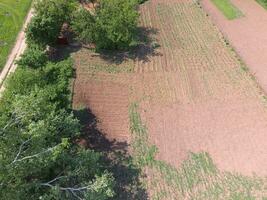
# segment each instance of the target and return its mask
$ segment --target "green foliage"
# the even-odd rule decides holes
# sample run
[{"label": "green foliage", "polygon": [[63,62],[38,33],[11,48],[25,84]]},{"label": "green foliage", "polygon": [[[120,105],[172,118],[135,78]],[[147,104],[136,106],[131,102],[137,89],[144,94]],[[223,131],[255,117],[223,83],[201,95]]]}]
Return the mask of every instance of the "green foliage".
[{"label": "green foliage", "polygon": [[28,200],[45,199],[95,199],[104,200],[114,196],[113,188],[114,184],[114,180],[111,174],[106,170],[102,161],[102,155],[91,150],[80,149],[74,142],[75,137],[80,136],[80,124],[68,110],[70,106],[69,97],[69,80],[72,76],[72,63],[70,59],[56,63],[48,62],[44,67],[35,69],[28,67],[18,68],[16,72],[11,76],[7,82],[6,89],[0,103],[0,199]]},{"label": "green foliage", "polygon": [[255,0],[266,9],[267,9],[267,0]]},{"label": "green foliage", "polygon": [[72,65],[72,61],[69,59],[56,63],[48,62],[46,66],[42,69],[38,69],[26,68],[27,67],[17,69],[16,73],[12,74],[7,81],[6,88],[2,98],[4,100],[0,102],[0,107],[8,107],[8,103],[12,102],[16,95],[25,94],[29,94],[35,87],[42,88],[46,89],[47,96],[60,108],[68,108],[70,103],[69,98],[70,94],[69,87],[69,80],[72,76],[73,72]]},{"label": "green foliage", "polygon": [[90,12],[85,9],[82,8],[82,9],[77,10],[74,15],[74,17],[72,23],[72,28],[76,33],[79,40],[85,43],[89,43],[94,42],[95,29],[95,18]]},{"label": "green foliage", "polygon": [[26,50],[17,63],[18,65],[22,66],[26,66],[32,68],[37,68],[44,67],[48,61],[48,57],[45,52],[44,50],[37,46],[32,45],[31,47]]},{"label": "green foliage", "polygon": [[236,7],[232,4],[230,0],[212,0],[212,1],[220,11],[224,14],[226,18],[231,20],[232,19],[238,18],[239,17],[243,15],[241,11]]},{"label": "green foliage", "polygon": [[26,30],[27,41],[28,45],[37,44],[41,46],[52,45],[56,42],[56,40],[59,35],[61,30],[64,23],[69,21],[74,10],[76,4],[71,0],[38,0],[35,5],[35,15],[32,19]]},{"label": "green foliage", "polygon": [[136,35],[138,19],[139,15],[137,11],[137,2],[134,0],[127,1],[123,0],[102,0],[99,5],[96,9],[94,13],[90,13],[90,12],[82,9],[77,12],[72,23],[72,27],[80,39],[84,42],[92,42],[96,44],[97,49],[126,49],[135,44],[137,40]]},{"label": "green foliage", "polygon": [[141,4],[145,3],[147,0],[137,0],[138,3]]}]

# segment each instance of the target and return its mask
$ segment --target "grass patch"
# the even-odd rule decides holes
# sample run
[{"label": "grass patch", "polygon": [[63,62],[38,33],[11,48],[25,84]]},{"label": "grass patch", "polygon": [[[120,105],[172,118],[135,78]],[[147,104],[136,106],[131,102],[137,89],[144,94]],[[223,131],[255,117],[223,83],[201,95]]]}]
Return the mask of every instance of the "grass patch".
[{"label": "grass patch", "polygon": [[21,30],[24,20],[31,5],[32,0],[21,0],[17,1],[13,0],[0,0],[0,70],[3,68],[6,62],[8,56],[13,46],[17,36],[18,32]]},{"label": "grass patch", "polygon": [[239,17],[243,15],[241,11],[230,2],[230,0],[212,0],[212,1],[216,6],[224,15],[227,19],[231,20]]},{"label": "grass patch", "polygon": [[267,9],[267,0],[256,0],[256,2],[257,2],[266,9]]},{"label": "grass patch", "polygon": [[99,72],[104,72],[112,74],[123,73],[132,73],[134,69],[133,70],[133,66],[125,66],[127,65],[123,66],[111,65],[106,66],[102,65],[97,65],[98,64],[94,65],[88,65],[88,69],[92,72],[94,73]]},{"label": "grass patch", "polygon": [[143,171],[147,173],[148,171],[148,178],[144,180],[145,184],[152,195],[152,199],[168,200],[173,199],[212,200],[265,200],[267,197],[267,178],[262,178],[254,176],[252,177],[245,176],[238,174],[221,171],[216,167],[208,153],[204,152],[194,153],[190,153],[187,160],[184,161],[178,169],[163,161],[155,159],[157,148],[154,146],[149,144],[147,128],[142,122],[140,114],[138,112],[138,103],[133,103],[130,107],[129,111],[131,134],[132,132],[132,141],[133,157],[137,165],[144,169]]}]

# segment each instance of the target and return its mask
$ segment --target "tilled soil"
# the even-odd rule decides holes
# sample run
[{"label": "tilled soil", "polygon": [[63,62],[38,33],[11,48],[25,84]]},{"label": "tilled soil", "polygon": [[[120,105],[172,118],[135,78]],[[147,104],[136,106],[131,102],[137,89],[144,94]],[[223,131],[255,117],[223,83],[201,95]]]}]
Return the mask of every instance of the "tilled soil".
[{"label": "tilled soil", "polygon": [[161,46],[159,50],[162,56],[155,58],[151,58],[150,62],[137,65],[138,72],[142,72],[144,77],[139,87],[143,86],[144,94],[150,98],[143,102],[143,115],[149,128],[150,140],[159,147],[159,158],[165,160],[178,167],[187,156],[189,152],[207,151],[220,169],[238,172],[245,174],[254,174],[266,175],[267,153],[267,118],[264,100],[262,93],[237,56],[225,43],[223,37],[206,15],[198,6],[190,1],[152,1],[142,8],[142,21],[144,25],[158,29],[158,41]]},{"label": "tilled soil", "polygon": [[[128,121],[128,105],[134,101],[139,101],[141,108],[141,114],[148,129],[150,141],[159,148],[158,158],[179,167],[182,161],[187,158],[189,152],[207,151],[219,169],[251,175],[253,173],[260,175],[267,175],[267,133],[267,116],[266,101],[263,93],[241,62],[239,58],[225,42],[222,35],[206,14],[193,0],[151,0],[141,6],[141,25],[151,32],[151,36],[160,47],[156,48],[141,47],[140,51],[142,55],[137,56],[133,65],[133,71],[110,73],[101,71],[93,72],[89,70],[90,66],[102,59],[77,52],[75,56],[77,75],[74,86],[74,104],[89,107],[100,121],[98,126],[107,136],[126,140],[130,139]],[[101,61],[101,65],[111,66],[112,62]],[[119,65],[132,65],[132,61],[128,60]]]}]

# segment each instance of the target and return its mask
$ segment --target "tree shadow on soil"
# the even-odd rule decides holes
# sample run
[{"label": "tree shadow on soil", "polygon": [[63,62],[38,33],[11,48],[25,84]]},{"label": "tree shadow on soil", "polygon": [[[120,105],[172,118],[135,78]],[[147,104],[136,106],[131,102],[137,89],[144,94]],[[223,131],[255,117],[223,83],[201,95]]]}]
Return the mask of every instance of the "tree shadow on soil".
[{"label": "tree shadow on soil", "polygon": [[114,140],[110,140],[102,133],[98,130],[97,125],[98,120],[97,120],[96,116],[92,113],[90,109],[87,108],[79,110],[74,110],[74,114],[80,121],[82,125],[82,137],[77,141],[81,146],[92,149],[99,152],[102,152],[104,156],[104,161],[109,167],[115,178],[116,182],[115,190],[116,196],[112,199],[117,200],[145,200],[149,198],[146,191],[143,187],[139,179],[142,175],[141,170],[133,164],[133,160],[128,151],[128,146],[127,142],[121,142]]},{"label": "tree shadow on soil", "polygon": [[[158,34],[158,29],[153,28],[139,27],[137,31],[138,33],[138,44],[127,51],[119,50],[101,50],[97,52],[94,56],[99,57],[108,62],[114,64],[120,64],[128,60],[132,60],[141,62],[145,63],[150,61],[151,57],[158,56],[163,56],[158,49],[160,45],[156,39],[156,35]],[[58,45],[53,48],[50,53],[50,59],[53,61],[60,61],[70,57],[71,54],[77,52],[83,48],[88,49],[94,51],[94,47],[90,45],[85,45],[75,41],[72,37],[69,45]]]},{"label": "tree shadow on soil", "polygon": [[139,27],[137,32],[139,33],[138,37],[139,39],[138,44],[134,47],[132,47],[129,51],[117,50],[102,50],[98,52],[99,54],[98,56],[103,59],[111,63],[118,64],[120,64],[128,60],[137,60],[145,63],[150,61],[151,57],[158,56],[163,56],[161,55],[163,54],[156,50],[160,47],[160,45],[157,41],[155,36],[158,34],[158,29],[153,28]]},{"label": "tree shadow on soil", "polygon": [[81,44],[77,42],[78,43],[72,43],[68,45],[58,45],[54,47],[54,48],[50,50],[49,55],[51,61],[55,61],[57,62],[62,61],[71,57],[71,54],[77,52],[81,50],[82,46]]}]

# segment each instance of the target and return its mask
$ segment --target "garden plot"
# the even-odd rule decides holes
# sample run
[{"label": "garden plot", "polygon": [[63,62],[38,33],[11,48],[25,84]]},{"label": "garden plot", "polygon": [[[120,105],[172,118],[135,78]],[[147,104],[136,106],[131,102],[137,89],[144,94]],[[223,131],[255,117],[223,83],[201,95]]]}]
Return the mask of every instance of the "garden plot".
[{"label": "garden plot", "polygon": [[[248,72],[246,67],[224,39],[222,35],[195,1],[187,0],[150,0],[143,4],[140,9],[142,27],[155,32],[153,38],[155,47],[152,54],[140,49],[141,52],[146,53],[146,57],[137,57],[120,62],[104,59],[99,55],[88,55],[90,51],[85,49],[74,54],[77,76],[74,89],[74,102],[76,106],[80,104],[91,109],[99,119],[99,126],[108,135],[129,140],[129,122],[133,135],[131,139],[138,163],[143,166],[148,177],[146,180],[150,195],[156,199],[261,199],[266,196],[266,178],[259,178],[267,176],[267,134],[267,116],[266,99],[262,90]],[[149,148],[150,144],[155,145],[159,151],[153,158],[155,148]],[[125,113],[130,106],[130,122]],[[132,102],[138,102],[138,106],[132,106]]]},{"label": "garden plot", "polygon": [[267,127],[265,102],[262,92],[246,70],[235,53],[227,46],[217,28],[213,26],[201,8],[196,4],[190,1],[177,3],[172,2],[150,1],[141,9],[144,26],[148,25],[159,30],[158,41],[161,46],[158,50],[162,55],[157,58],[151,57],[151,61],[143,64],[140,61],[136,67],[136,72],[140,72],[140,80],[136,87],[136,91],[142,90],[142,96],[147,97],[143,104],[146,111],[144,115],[146,119],[151,139],[159,148],[159,156],[174,165],[179,166],[189,152],[208,151],[219,168],[249,174],[255,172],[259,174],[267,174],[263,166],[267,164],[266,150],[265,146],[266,136],[265,132]]}]

